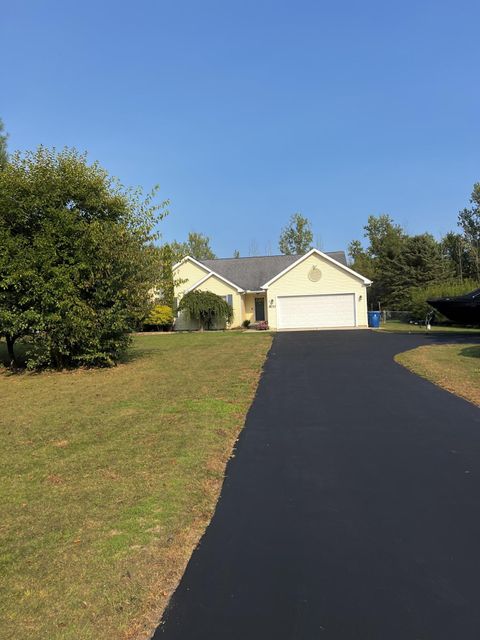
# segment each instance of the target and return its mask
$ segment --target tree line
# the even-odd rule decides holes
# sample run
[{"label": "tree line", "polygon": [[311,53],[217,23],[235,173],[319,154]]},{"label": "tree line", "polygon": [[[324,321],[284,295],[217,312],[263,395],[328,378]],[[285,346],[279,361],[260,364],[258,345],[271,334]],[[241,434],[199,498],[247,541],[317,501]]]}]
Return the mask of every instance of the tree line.
[{"label": "tree line", "polygon": [[386,308],[394,310],[415,310],[423,292],[434,298],[436,292],[441,295],[464,293],[478,285],[480,281],[480,182],[473,187],[469,206],[458,213],[459,232],[450,231],[438,241],[429,233],[410,235],[388,215],[370,216],[364,228],[367,244],[365,248],[358,239],[351,242],[348,249],[352,268],[369,278],[373,281],[369,296],[369,304],[374,308]]}]

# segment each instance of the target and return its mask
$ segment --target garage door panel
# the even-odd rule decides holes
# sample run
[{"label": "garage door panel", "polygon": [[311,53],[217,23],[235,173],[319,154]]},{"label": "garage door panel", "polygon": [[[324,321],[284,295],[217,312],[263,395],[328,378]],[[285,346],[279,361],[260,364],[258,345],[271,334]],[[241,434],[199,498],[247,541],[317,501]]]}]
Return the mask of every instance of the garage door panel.
[{"label": "garage door panel", "polygon": [[339,294],[334,295],[288,296],[277,297],[277,316],[278,328],[312,328],[335,327],[350,327],[355,326],[355,294]]}]

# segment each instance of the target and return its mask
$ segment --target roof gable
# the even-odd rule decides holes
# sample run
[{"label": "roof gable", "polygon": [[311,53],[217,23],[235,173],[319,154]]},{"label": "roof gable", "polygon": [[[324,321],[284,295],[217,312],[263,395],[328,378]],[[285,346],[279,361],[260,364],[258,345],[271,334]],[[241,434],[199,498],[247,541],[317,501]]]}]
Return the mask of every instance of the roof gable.
[{"label": "roof gable", "polygon": [[355,271],[351,269],[345,264],[338,261],[330,255],[322,252],[319,250],[314,248],[302,256],[297,256],[297,260],[295,261],[262,285],[262,288],[266,289],[273,283],[296,266],[312,255],[317,255],[325,259],[351,275],[361,280],[366,285],[370,285],[371,281]]},{"label": "roof gable", "polygon": [[[272,279],[303,257],[298,255],[277,255],[275,256],[268,256],[204,260],[200,262],[213,272],[222,276],[231,282],[233,282],[246,291],[259,291],[263,289],[266,282]],[[345,253],[341,251],[323,255],[331,256],[336,262],[346,265]]]}]

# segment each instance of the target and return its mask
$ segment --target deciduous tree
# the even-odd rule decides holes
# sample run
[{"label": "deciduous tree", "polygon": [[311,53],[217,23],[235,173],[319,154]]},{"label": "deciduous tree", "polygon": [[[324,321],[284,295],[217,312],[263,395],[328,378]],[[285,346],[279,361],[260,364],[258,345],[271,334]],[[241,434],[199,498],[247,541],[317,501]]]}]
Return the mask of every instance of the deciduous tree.
[{"label": "deciduous tree", "polygon": [[295,213],[291,217],[288,225],[282,230],[279,241],[279,248],[282,254],[291,255],[302,255],[312,248],[313,235],[310,221],[299,213]]},{"label": "deciduous tree", "polygon": [[480,183],[476,183],[473,188],[470,200],[472,207],[463,209],[459,214],[458,223],[463,230],[465,237],[470,246],[470,250],[473,257],[475,268],[475,278],[480,281]]},{"label": "deciduous tree", "polygon": [[28,365],[34,369],[42,366],[65,367],[84,365],[109,365],[115,363],[129,343],[129,334],[143,320],[151,305],[150,291],[157,284],[159,271],[158,252],[153,246],[155,225],[165,214],[165,203],[153,205],[153,194],[144,199],[141,192],[125,189],[96,163],[88,164],[85,156],[68,149],[59,153],[40,147],[37,151],[13,155],[0,175],[0,333],[7,337],[12,359],[15,340],[28,335],[32,343]]}]

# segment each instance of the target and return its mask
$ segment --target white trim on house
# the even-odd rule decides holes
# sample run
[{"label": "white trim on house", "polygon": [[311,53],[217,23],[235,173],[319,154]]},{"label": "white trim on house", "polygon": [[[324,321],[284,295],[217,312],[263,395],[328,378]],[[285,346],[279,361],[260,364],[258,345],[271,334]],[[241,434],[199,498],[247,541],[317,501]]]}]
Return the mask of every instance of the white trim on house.
[{"label": "white trim on house", "polygon": [[340,268],[363,281],[366,286],[372,285],[372,281],[368,279],[346,266],[335,260],[326,254],[315,248],[313,248],[308,252],[275,276],[261,287],[266,290],[270,285],[299,264],[312,255],[316,254]]},{"label": "white trim on house", "polygon": [[188,293],[196,288],[205,282],[211,277],[216,277],[223,281],[237,290],[238,293],[243,293],[243,289],[240,288],[215,272],[211,271],[204,276],[200,281],[198,281],[184,292],[184,294]]},{"label": "white trim on house", "polygon": [[328,293],[324,294],[293,294],[277,296],[275,302],[277,310],[277,330],[287,330],[294,327],[281,327],[283,318],[281,312],[282,306],[278,301],[285,300],[289,300],[299,298],[321,299],[330,298],[349,298],[353,303],[352,309],[353,313],[353,324],[338,325],[334,324],[319,324],[318,326],[310,325],[299,328],[310,329],[330,328],[341,327],[358,327],[357,297],[355,292],[346,292],[344,293],[336,293],[332,294]]},{"label": "white trim on house", "polygon": [[188,255],[183,258],[177,263],[172,266],[172,271],[176,269],[182,264],[186,261],[189,260],[201,268],[209,272],[213,271],[208,267],[194,258]]},{"label": "white trim on house", "polygon": [[207,280],[212,275],[218,278],[231,286],[236,289],[238,293],[242,293],[245,291],[234,283],[230,281],[205,265],[190,256],[187,256],[172,267],[172,271],[173,271],[186,261],[189,260],[207,272],[206,276],[196,283],[189,288],[185,293],[189,292]]}]

